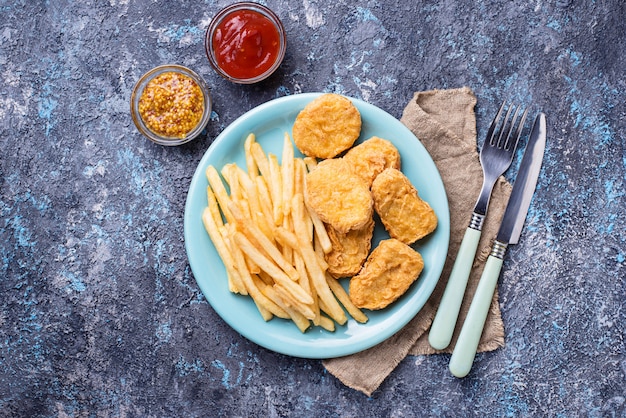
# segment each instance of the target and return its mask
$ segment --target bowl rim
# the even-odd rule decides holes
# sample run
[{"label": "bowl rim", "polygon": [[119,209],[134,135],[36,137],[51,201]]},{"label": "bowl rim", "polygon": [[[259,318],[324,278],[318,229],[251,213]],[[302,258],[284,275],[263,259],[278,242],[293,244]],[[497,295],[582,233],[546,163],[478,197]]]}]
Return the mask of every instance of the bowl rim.
[{"label": "bowl rim", "polygon": [[[272,75],[282,63],[286,54],[287,42],[286,32],[283,24],[280,18],[268,7],[258,3],[246,1],[231,4],[221,9],[211,20],[205,34],[205,52],[209,62],[213,68],[221,77],[235,83],[242,84],[252,84],[264,80]],[[270,20],[278,32],[280,43],[278,54],[272,66],[263,73],[257,76],[249,78],[240,78],[234,77],[229,74],[220,67],[216,60],[212,40],[217,26],[231,13],[240,10],[250,10],[258,12]]]},{"label": "bowl rim", "polygon": [[[177,64],[164,64],[153,68],[142,75],[133,88],[130,99],[131,115],[134,123],[139,132],[155,143],[166,146],[177,146],[191,141],[200,135],[209,121],[212,110],[212,100],[209,86],[202,77],[192,70],[184,66]],[[170,137],[159,135],[148,128],[139,112],[139,101],[144,90],[148,83],[157,76],[168,72],[174,72],[190,77],[199,87],[203,94],[204,108],[202,116],[197,125],[182,138],[178,137]]]}]

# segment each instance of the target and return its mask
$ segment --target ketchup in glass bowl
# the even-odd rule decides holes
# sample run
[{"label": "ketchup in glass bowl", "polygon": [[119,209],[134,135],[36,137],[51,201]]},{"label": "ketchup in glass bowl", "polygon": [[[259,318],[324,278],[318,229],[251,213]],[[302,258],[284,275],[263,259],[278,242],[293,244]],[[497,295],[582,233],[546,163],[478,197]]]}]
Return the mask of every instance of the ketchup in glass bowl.
[{"label": "ketchup in glass bowl", "polygon": [[240,2],[229,6],[221,10],[212,20],[207,30],[205,41],[205,49],[210,63],[219,74],[230,81],[243,84],[251,84],[262,80],[270,76],[280,65],[284,57],[286,48],[286,36],[282,23],[275,13],[261,4],[250,2]]}]

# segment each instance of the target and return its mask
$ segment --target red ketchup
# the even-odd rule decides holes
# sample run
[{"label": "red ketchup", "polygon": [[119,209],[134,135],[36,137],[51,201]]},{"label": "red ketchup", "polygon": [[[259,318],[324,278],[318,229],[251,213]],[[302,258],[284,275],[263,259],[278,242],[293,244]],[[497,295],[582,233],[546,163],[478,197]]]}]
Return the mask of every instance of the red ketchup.
[{"label": "red ketchup", "polygon": [[269,70],[279,57],[281,45],[280,34],[274,23],[267,17],[255,10],[236,10],[225,16],[216,28],[212,40],[212,44],[217,64],[223,71],[233,78],[242,79],[250,79],[260,76]]}]

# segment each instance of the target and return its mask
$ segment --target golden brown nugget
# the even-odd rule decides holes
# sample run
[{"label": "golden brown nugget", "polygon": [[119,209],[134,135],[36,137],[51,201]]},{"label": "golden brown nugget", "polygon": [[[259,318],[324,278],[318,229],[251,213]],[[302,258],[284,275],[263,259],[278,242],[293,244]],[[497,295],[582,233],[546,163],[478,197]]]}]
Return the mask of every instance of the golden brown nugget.
[{"label": "golden brown nugget", "polygon": [[320,162],[317,167],[306,175],[306,190],[305,194],[306,204],[317,214],[320,219],[341,233],[346,233],[351,230],[363,228],[373,217],[373,205],[371,193],[363,181],[350,170],[348,164],[342,159],[328,159]]},{"label": "golden brown nugget", "polygon": [[330,253],[325,254],[325,259],[328,264],[328,271],[334,278],[351,277],[359,272],[369,253],[375,224],[372,217],[369,222],[363,228],[356,230],[352,230],[346,233],[340,233],[328,225],[326,227],[327,233],[332,244],[332,249]]},{"label": "golden brown nugget", "polygon": [[403,295],[422,272],[424,265],[422,256],[412,248],[398,240],[392,238],[380,242],[370,255],[359,273],[351,279],[349,286],[349,294],[352,301],[357,307],[373,310],[383,309]]},{"label": "golden brown nugget", "polygon": [[374,207],[390,236],[408,244],[413,243],[434,231],[437,226],[437,216],[429,204],[420,198],[417,191],[406,176],[397,169],[388,168],[376,177],[372,185],[371,190],[374,202]]},{"label": "golden brown nugget", "polygon": [[399,170],[401,165],[399,150],[389,141],[375,136],[350,149],[343,157],[349,164],[352,170],[364,180],[370,188],[373,181],[381,172],[387,168],[394,168]]},{"label": "golden brown nugget", "polygon": [[359,136],[361,129],[361,117],[358,110],[349,99],[339,95],[328,93],[320,96],[308,104],[304,108],[297,116],[293,126],[293,139],[295,144],[302,153],[308,156],[326,159],[334,157],[351,147]]}]

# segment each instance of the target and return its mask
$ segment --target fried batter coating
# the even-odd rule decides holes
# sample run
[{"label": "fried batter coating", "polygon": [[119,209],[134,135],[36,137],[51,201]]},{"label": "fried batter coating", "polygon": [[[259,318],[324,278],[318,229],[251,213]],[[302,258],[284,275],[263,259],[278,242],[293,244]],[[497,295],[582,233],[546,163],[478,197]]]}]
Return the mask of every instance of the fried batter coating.
[{"label": "fried batter coating", "polygon": [[372,217],[369,222],[362,229],[352,230],[346,233],[340,233],[328,225],[326,227],[327,233],[332,244],[332,251],[324,256],[328,264],[328,271],[334,278],[351,277],[359,272],[369,253],[375,224]]},{"label": "fried batter coating", "polygon": [[351,279],[349,286],[349,294],[352,301],[357,307],[373,310],[383,309],[403,295],[422,272],[424,265],[422,256],[412,248],[398,240],[392,238],[383,241],[373,250],[359,273]]},{"label": "fried batter coating", "polygon": [[320,96],[308,104],[304,108],[297,116],[293,126],[293,137],[295,144],[302,153],[308,156],[326,159],[334,157],[351,147],[360,134],[361,126],[361,117],[358,110],[349,99],[339,95],[328,93]]},{"label": "fried batter coating", "polygon": [[352,170],[358,175],[367,183],[368,187],[371,187],[373,181],[381,172],[387,168],[391,168],[400,169],[400,155],[398,150],[390,141],[374,136],[358,145],[350,149],[343,157],[350,165]]},{"label": "fried batter coating", "polygon": [[437,216],[429,204],[420,198],[417,191],[406,176],[398,170],[389,167],[376,177],[372,185],[371,190],[374,201],[374,207],[390,236],[408,244],[413,243],[434,231],[437,225]]},{"label": "fried batter coating", "polygon": [[331,226],[339,232],[346,233],[351,230],[363,228],[373,217],[373,207],[372,196],[368,188],[359,177],[354,174],[343,159],[328,159],[320,162],[306,177],[306,188],[305,197],[307,205],[316,212],[320,219]]}]

